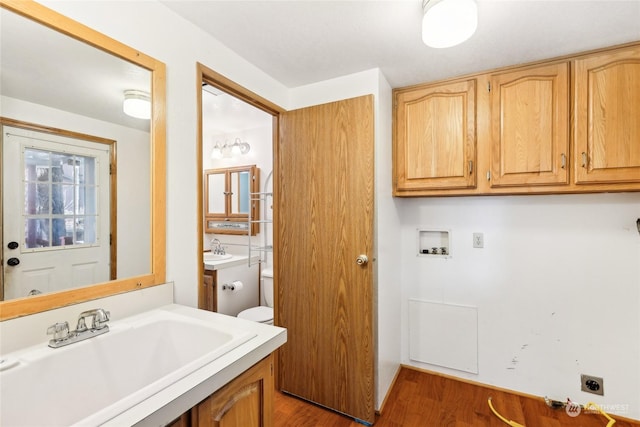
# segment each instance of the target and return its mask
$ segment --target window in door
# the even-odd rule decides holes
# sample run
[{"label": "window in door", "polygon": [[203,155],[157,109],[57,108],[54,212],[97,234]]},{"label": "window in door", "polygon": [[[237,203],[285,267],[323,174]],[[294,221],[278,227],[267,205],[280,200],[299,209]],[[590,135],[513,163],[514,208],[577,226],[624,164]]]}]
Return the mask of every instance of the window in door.
[{"label": "window in door", "polygon": [[58,246],[81,245],[90,245],[97,244],[99,217],[97,194],[98,196],[97,158],[89,156],[29,148],[24,148],[23,153],[24,177],[24,211],[23,220],[25,233],[24,240],[26,249],[50,249]]}]

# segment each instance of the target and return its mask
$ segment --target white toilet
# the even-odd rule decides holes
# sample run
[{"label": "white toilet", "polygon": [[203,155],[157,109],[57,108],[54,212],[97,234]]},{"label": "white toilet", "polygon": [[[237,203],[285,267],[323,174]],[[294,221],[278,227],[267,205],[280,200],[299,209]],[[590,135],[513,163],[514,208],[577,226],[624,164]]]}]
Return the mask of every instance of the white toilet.
[{"label": "white toilet", "polygon": [[262,291],[266,305],[267,306],[260,306],[254,307],[244,310],[237,315],[237,317],[261,323],[273,325],[273,305],[273,269],[265,269],[261,271],[262,285]]}]

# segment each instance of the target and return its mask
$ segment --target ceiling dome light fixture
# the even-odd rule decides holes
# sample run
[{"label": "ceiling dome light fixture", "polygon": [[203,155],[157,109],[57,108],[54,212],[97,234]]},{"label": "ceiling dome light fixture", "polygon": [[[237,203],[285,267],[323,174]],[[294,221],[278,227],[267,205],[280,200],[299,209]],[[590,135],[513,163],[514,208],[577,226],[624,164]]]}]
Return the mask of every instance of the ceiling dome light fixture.
[{"label": "ceiling dome light fixture", "polygon": [[424,13],[422,25],[422,38],[424,43],[430,47],[439,48],[445,48],[457,45],[465,41],[473,35],[477,27],[477,5],[476,0],[423,0],[423,7]]},{"label": "ceiling dome light fixture", "polygon": [[151,115],[151,103],[149,94],[143,91],[135,90],[126,90],[124,93],[123,112],[132,117],[142,119],[150,119]]}]

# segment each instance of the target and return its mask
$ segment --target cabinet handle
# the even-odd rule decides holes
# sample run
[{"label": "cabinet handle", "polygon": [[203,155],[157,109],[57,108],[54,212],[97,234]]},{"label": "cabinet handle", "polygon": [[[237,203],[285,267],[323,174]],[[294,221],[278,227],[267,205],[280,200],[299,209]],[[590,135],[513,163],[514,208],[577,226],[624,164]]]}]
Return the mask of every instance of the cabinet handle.
[{"label": "cabinet handle", "polygon": [[561,155],[561,168],[564,169],[565,169],[566,165],[566,156],[563,152]]},{"label": "cabinet handle", "polygon": [[471,175],[473,171],[473,162],[471,159],[468,164],[469,166],[469,175]]},{"label": "cabinet handle", "polygon": [[585,167],[586,169],[587,163],[587,156],[586,152],[582,152],[582,167]]}]

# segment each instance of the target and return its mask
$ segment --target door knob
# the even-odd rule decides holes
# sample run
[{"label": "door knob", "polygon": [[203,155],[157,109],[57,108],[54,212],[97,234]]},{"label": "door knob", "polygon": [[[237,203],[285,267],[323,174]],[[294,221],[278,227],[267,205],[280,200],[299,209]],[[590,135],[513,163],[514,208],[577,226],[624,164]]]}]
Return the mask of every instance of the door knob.
[{"label": "door knob", "polygon": [[13,241],[9,242],[8,245],[7,245],[9,249],[14,250],[12,249],[17,249],[19,246],[18,242]]},{"label": "door knob", "polygon": [[356,264],[362,266],[366,265],[368,262],[368,258],[366,255],[362,254],[358,256],[356,260]]},{"label": "door knob", "polygon": [[10,266],[17,266],[19,263],[20,265],[20,260],[18,258],[12,257],[7,260],[7,264]]}]

